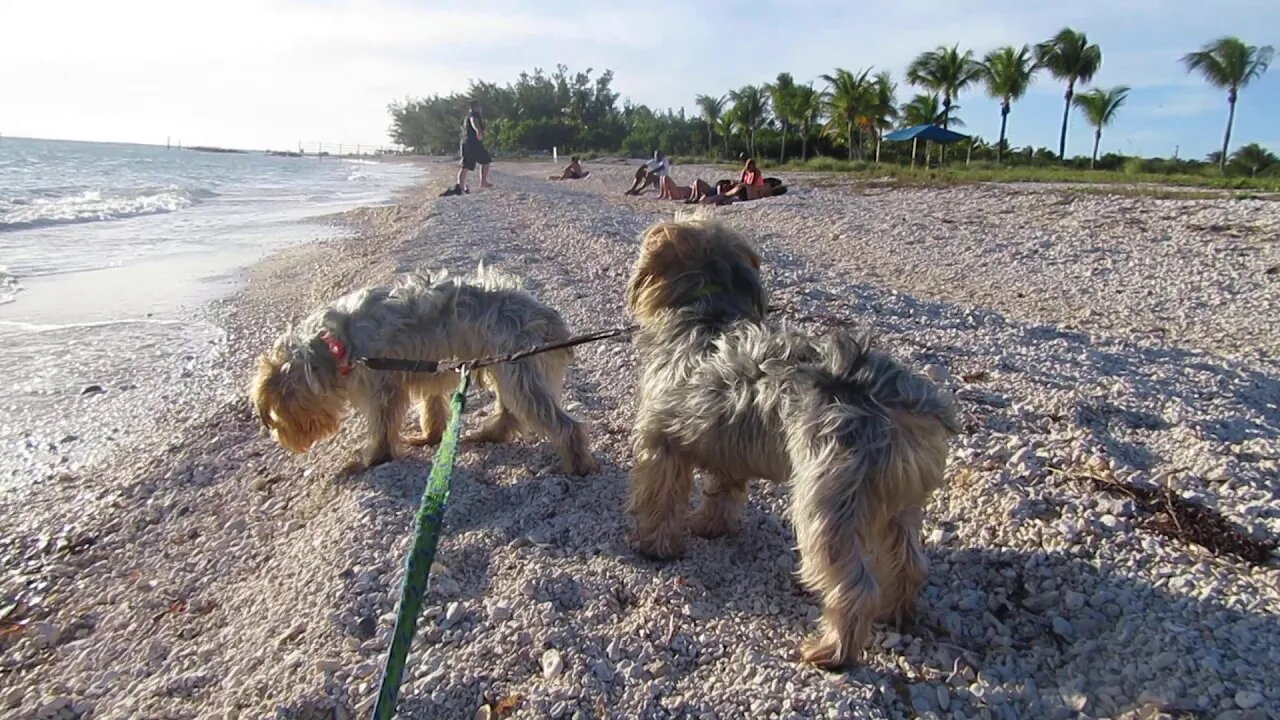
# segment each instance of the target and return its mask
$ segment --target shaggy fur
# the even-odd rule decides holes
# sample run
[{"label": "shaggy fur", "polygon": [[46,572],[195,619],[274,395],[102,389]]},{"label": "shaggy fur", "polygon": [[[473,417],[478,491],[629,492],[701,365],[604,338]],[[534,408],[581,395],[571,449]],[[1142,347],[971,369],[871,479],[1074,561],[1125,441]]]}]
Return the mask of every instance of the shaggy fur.
[{"label": "shaggy fur", "polygon": [[[950,399],[922,376],[870,348],[866,338],[839,332],[820,338],[765,326],[766,296],[759,276],[760,258],[748,243],[726,227],[698,220],[659,224],[647,230],[628,288],[628,304],[641,326],[636,341],[643,365],[629,506],[636,519],[635,546],[644,555],[666,559],[683,554],[686,531],[709,538],[735,530],[751,477],[793,484],[789,515],[799,543],[801,582],[823,599],[821,632],[802,646],[804,660],[832,669],[859,660],[875,619],[899,618],[909,611],[928,573],[920,536],[925,500],[942,482],[949,435],[958,431]],[[705,471],[701,505],[688,516],[693,470]]]},{"label": "shaggy fur", "polygon": [[[344,344],[349,358],[374,357],[433,360],[470,359],[503,354],[570,337],[561,315],[520,290],[515,280],[481,268],[474,281],[455,280],[442,273],[408,275],[393,287],[373,287],[344,296],[280,337],[270,352],[261,357],[251,395],[261,421],[283,447],[301,453],[337,431],[349,404],[369,421],[364,453],[350,469],[355,470],[391,460],[401,448],[400,429],[410,401],[418,403],[422,435],[405,439],[409,445],[438,444],[448,420],[448,399],[459,381],[455,373],[426,374],[370,370],[359,363],[343,375],[339,359],[324,339],[326,334]],[[523,432],[541,435],[554,442],[567,472],[581,476],[596,471],[584,426],[561,408],[562,387],[573,352],[565,348],[478,370],[475,379],[496,394],[495,414],[466,442],[506,442]]]}]

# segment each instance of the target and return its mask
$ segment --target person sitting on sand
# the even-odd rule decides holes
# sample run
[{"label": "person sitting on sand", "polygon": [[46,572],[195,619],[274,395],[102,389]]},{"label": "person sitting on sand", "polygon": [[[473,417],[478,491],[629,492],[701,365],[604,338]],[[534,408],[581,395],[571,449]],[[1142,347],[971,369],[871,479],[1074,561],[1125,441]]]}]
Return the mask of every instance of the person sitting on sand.
[{"label": "person sitting on sand", "polygon": [[753,200],[783,194],[786,190],[779,180],[764,177],[753,158],[747,158],[740,178],[740,182],[721,195],[716,204],[725,204],[734,200]]},{"label": "person sitting on sand", "polygon": [[579,161],[579,157],[575,155],[571,157],[571,162],[565,167],[560,175],[551,175],[548,179],[555,180],[569,180],[584,179],[589,176],[590,172],[583,169]]},{"label": "person sitting on sand", "polygon": [[661,192],[661,180],[669,174],[670,164],[663,153],[659,150],[655,150],[652,158],[636,171],[634,185],[624,194],[629,195],[638,195],[651,186],[659,187]]}]

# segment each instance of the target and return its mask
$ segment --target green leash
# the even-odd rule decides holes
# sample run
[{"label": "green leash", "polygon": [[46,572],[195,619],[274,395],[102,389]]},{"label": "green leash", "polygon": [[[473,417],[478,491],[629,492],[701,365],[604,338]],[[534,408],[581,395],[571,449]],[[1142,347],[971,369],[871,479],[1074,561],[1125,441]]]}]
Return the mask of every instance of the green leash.
[{"label": "green leash", "polygon": [[416,518],[415,539],[407,559],[397,617],[378,695],[372,716],[374,720],[389,720],[394,717],[401,681],[416,628],[430,569],[433,563],[440,535],[443,516],[448,499],[470,375],[467,368],[462,368],[460,383],[451,400],[451,415],[448,427],[434,457],[429,480],[423,494]]}]

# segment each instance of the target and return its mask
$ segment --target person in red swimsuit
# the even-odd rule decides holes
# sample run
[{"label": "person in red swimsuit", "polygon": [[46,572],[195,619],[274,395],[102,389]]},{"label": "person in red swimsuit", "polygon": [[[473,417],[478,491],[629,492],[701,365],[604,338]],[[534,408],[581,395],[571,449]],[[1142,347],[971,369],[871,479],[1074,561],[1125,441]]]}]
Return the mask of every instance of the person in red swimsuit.
[{"label": "person in red swimsuit", "polygon": [[726,192],[721,194],[717,204],[724,204],[737,200],[753,200],[771,196],[776,193],[774,186],[768,183],[762,173],[758,168],[753,158],[747,158],[740,178],[740,182]]}]

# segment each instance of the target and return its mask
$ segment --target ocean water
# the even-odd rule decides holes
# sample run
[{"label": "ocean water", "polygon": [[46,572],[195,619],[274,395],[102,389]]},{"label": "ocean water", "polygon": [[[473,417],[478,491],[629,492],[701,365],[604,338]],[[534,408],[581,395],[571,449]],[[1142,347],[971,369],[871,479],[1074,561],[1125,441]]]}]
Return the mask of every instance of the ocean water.
[{"label": "ocean water", "polygon": [[136,414],[139,402],[114,402],[135,393],[161,394],[176,383],[195,382],[217,362],[226,334],[207,319],[202,307],[239,287],[243,269],[272,251],[339,232],[318,218],[355,207],[384,203],[422,176],[421,170],[408,164],[360,159],[275,157],[259,153],[210,153],[153,146],[0,138],[0,342],[6,347],[7,371],[0,376],[0,488],[50,475],[50,470],[81,465],[109,450],[112,440],[127,434],[137,419],[116,413],[117,405]]}]

